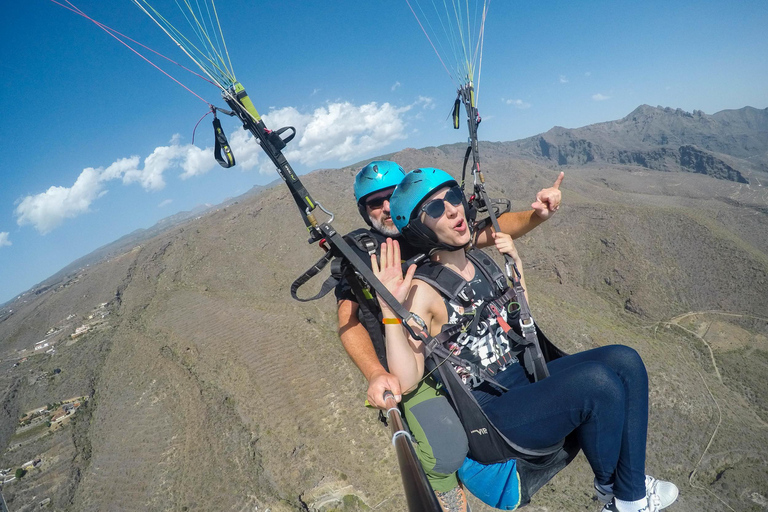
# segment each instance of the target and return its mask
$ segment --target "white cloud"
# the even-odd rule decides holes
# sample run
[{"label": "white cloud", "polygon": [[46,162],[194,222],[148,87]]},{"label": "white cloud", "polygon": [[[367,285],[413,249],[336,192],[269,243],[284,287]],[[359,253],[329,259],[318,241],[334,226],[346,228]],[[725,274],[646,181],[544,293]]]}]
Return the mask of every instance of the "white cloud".
[{"label": "white cloud", "polygon": [[209,172],[216,165],[211,148],[202,149],[190,144],[180,145],[180,137],[174,135],[169,146],[159,146],[145,159],[143,168],[139,168],[140,160],[138,156],[119,159],[106,168],[85,168],[71,187],[53,186],[43,193],[24,197],[18,204],[14,213],[20,226],[31,225],[42,234],[46,234],[61,225],[66,219],[73,218],[90,211],[91,204],[97,199],[107,193],[106,182],[114,180],[122,180],[123,184],[139,183],[145,190],[156,191],[165,188],[164,172],[173,168],[182,168],[180,177],[184,179]]},{"label": "white cloud", "polygon": [[184,171],[180,176],[181,179],[187,179],[191,177],[207,173],[218,165],[219,165],[213,157],[211,148],[202,149],[193,145],[184,145],[182,149],[180,157],[180,166]]},{"label": "white cloud", "polygon": [[[427,97],[420,97],[413,104],[401,107],[373,102],[359,106],[348,102],[331,102],[309,113],[303,113],[292,107],[273,109],[264,117],[266,125],[274,129],[286,126],[294,126],[298,134],[283,152],[289,161],[310,166],[328,160],[351,161],[406,137],[406,113],[421,104],[422,108],[434,108],[434,101]],[[92,203],[107,192],[106,185],[111,180],[121,180],[124,185],[139,183],[146,191],[159,191],[166,186],[165,173],[171,169],[181,169],[180,178],[186,179],[206,173],[217,166],[211,148],[202,149],[190,144],[181,144],[179,136],[174,136],[168,145],[155,148],[143,161],[143,168],[139,156],[119,159],[106,168],[85,168],[71,187],[53,186],[43,193],[27,196],[20,201],[14,211],[19,226],[31,225],[43,235],[60,226],[66,220],[89,212]],[[261,173],[274,173],[274,167],[250,134],[244,130],[234,130],[229,139],[238,166],[246,171],[257,167]]]},{"label": "white cloud", "polygon": [[502,100],[505,104],[514,106],[515,108],[522,109],[527,109],[531,107],[531,104],[520,99],[506,99],[502,98]]},{"label": "white cloud", "polygon": [[599,93],[592,95],[592,99],[595,101],[602,101],[610,99],[610,96],[607,96],[600,93]]},{"label": "white cloud", "polygon": [[321,90],[322,89],[316,88],[315,87],[310,95],[310,96],[314,96],[318,94]]},{"label": "white cloud", "polygon": [[[404,116],[415,104],[431,105],[432,99],[420,97],[414,105],[396,107],[388,103],[379,104],[374,102],[358,106],[348,102],[328,103],[310,113],[303,113],[292,107],[271,110],[264,118],[265,124],[274,130],[286,126],[294,126],[298,134],[283,151],[289,161],[311,166],[327,160],[351,160],[406,137]],[[246,170],[258,166],[261,173],[274,173],[274,166],[266,157],[262,157],[261,150],[250,135],[243,131],[234,133],[229,140],[238,164]]]},{"label": "white cloud", "polygon": [[0,248],[3,247],[12,245],[12,243],[9,239],[9,232],[0,232]]},{"label": "white cloud", "polygon": [[421,105],[423,109],[435,110],[435,103],[433,98],[429,97],[419,96],[414,105]]},{"label": "white cloud", "polygon": [[560,75],[559,78],[559,82],[564,84],[569,82],[569,81],[565,75]]},{"label": "white cloud", "polygon": [[158,208],[162,208],[172,203],[174,201],[171,199],[167,199],[158,204]]},{"label": "white cloud", "polygon": [[72,187],[52,186],[45,192],[32,196],[28,196],[21,200],[15,211],[18,225],[32,224],[41,234],[45,234],[62,224],[65,219],[72,218],[89,211],[90,204],[104,193],[102,182],[99,180],[102,169],[86,168],[81,173]]},{"label": "white cloud", "polygon": [[[231,150],[235,157],[236,162],[236,166],[246,171],[252,169],[257,166],[263,153],[259,145],[250,133],[244,130],[238,130],[230,134],[229,141]],[[275,171],[272,167],[269,172]],[[267,160],[266,155],[263,159]]]},{"label": "white cloud", "polygon": [[395,91],[397,89],[401,87],[401,83],[398,81],[396,81],[391,87],[391,91]]},{"label": "white cloud", "polygon": [[164,172],[170,169],[180,167],[184,172],[179,176],[183,179],[207,173],[217,165],[213,157],[211,148],[201,149],[191,144],[179,145],[179,136],[174,136],[169,145],[157,147],[144,161],[144,169],[136,168],[126,171],[123,176],[123,184],[138,182],[144,189],[154,191],[160,190],[165,187]]}]

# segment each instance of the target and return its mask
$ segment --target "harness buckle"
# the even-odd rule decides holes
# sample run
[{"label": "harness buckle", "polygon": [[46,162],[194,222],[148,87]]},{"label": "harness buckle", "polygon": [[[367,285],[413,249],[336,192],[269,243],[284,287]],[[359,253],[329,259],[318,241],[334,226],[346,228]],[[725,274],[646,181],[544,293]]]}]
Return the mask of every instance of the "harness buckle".
[{"label": "harness buckle", "polygon": [[470,381],[470,385],[471,389],[474,389],[478,387],[485,381],[476,371],[473,371],[469,373]]},{"label": "harness buckle", "polygon": [[528,317],[528,319],[526,320],[520,319],[519,322],[522,330],[524,334],[526,333],[535,332],[535,325],[534,321],[532,317]]},{"label": "harness buckle", "polygon": [[[407,317],[403,318],[403,325],[409,333],[414,339],[419,339],[424,342],[428,339],[427,327],[425,321],[415,314],[411,312]],[[417,327],[421,331],[417,333],[416,331],[410,323],[412,321]]]}]

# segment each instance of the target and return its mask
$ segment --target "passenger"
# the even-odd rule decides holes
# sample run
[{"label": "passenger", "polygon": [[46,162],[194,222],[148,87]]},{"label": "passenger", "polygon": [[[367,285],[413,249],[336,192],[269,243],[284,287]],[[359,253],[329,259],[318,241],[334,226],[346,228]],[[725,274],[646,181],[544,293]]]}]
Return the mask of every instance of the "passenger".
[{"label": "passenger", "polygon": [[[456,471],[463,464],[467,451],[467,441],[463,428],[443,392],[436,390],[433,379],[426,379],[404,396],[401,403],[406,421],[417,443],[415,448],[429,480],[439,499],[446,510],[463,512],[466,508],[466,497],[457,480]],[[369,383],[367,395],[368,403],[384,410],[383,393],[390,389],[401,401],[401,388],[397,378],[387,371],[381,312],[375,299],[370,297],[371,290],[354,275],[353,269],[347,268],[336,290],[338,305],[339,333],[343,346]],[[354,189],[360,215],[372,229],[355,231],[346,236],[365,247],[381,244],[389,237],[397,238],[399,234],[390,216],[390,196],[405,174],[400,166],[390,161],[373,161],[364,167],[356,176]],[[541,190],[530,211],[506,213],[498,217],[501,230],[516,238],[523,235],[549,218],[559,208],[561,175],[553,187]],[[477,235],[478,246],[489,246],[493,241],[488,227]],[[403,241],[400,247],[402,257],[407,259],[420,253]],[[364,262],[369,260],[369,254],[363,253]]]},{"label": "passenger", "polygon": [[[644,475],[648,414],[648,387],[646,370],[640,356],[631,348],[619,345],[605,346],[552,360],[547,365],[550,376],[535,382],[515,356],[522,355],[502,329],[509,324],[520,335],[515,297],[494,308],[487,307],[488,301],[500,298],[498,291],[465,250],[472,236],[466,217],[467,204],[455,180],[442,170],[425,168],[409,172],[391,196],[391,215],[404,240],[414,248],[429,251],[432,263],[457,275],[466,282],[472,296],[471,307],[448,300],[432,286],[419,278],[415,266],[411,266],[404,277],[400,263],[401,248],[397,240],[388,240],[382,245],[380,258],[371,258],[374,273],[406,308],[423,319],[432,337],[450,326],[471,321],[476,327],[457,334],[446,342],[455,355],[476,366],[450,363],[493,425],[511,442],[531,450],[544,449],[557,444],[573,432],[595,475],[595,489],[605,512],[656,512],[676,501],[678,490],[675,485]],[[401,324],[387,323],[385,327],[388,367],[406,393],[417,388],[425,373],[425,347],[421,341],[409,337]],[[515,254],[509,234],[493,233],[496,249],[505,254]],[[471,370],[493,368],[495,383],[478,380]],[[395,319],[392,309],[382,302],[381,307],[385,319]]]}]

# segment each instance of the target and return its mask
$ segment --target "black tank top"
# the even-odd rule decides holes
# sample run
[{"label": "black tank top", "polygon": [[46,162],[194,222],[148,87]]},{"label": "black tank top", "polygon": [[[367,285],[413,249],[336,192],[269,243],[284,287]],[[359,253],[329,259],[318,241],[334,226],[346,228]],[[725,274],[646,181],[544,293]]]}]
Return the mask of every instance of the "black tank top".
[{"label": "black tank top", "polygon": [[[446,343],[447,347],[457,353],[459,357],[479,366],[484,367],[498,360],[500,356],[510,351],[510,345],[495,315],[487,307],[483,307],[487,301],[495,298],[494,286],[472,262],[475,270],[475,277],[468,283],[473,295],[471,300],[462,303],[457,300],[444,299],[448,315],[448,322],[443,326],[443,330],[453,325],[471,322],[477,310],[482,309],[480,320],[474,334],[467,332],[459,334],[457,338]],[[509,314],[506,307],[500,311],[500,316],[509,323],[516,324],[518,314],[515,309],[513,314]],[[505,368],[511,364],[515,364],[519,361],[515,357]],[[457,368],[458,373],[466,380],[461,368]]]}]

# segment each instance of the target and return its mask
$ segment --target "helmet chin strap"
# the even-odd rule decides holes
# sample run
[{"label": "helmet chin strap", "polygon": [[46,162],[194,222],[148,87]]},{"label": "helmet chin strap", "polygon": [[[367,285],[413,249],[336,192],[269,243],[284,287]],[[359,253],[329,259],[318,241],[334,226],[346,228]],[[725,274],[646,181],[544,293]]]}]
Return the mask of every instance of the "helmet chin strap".
[{"label": "helmet chin strap", "polygon": [[411,245],[415,247],[419,250],[423,251],[430,255],[437,251],[441,250],[454,251],[464,249],[469,243],[458,246],[439,241],[437,235],[430,229],[418,218],[413,220],[403,229],[403,234]]},{"label": "helmet chin strap", "polygon": [[[464,249],[471,244],[474,236],[474,218],[476,214],[476,210],[471,210],[465,197],[463,197],[462,202],[465,214],[465,221],[470,232],[470,239],[466,244],[459,246],[448,244],[440,241],[435,233],[424,224],[419,217],[414,218],[403,229],[403,235],[409,243],[419,250],[431,256],[435,252],[441,250],[454,251]],[[466,217],[471,216],[472,222]]]},{"label": "helmet chin strap", "polygon": [[359,213],[365,222],[370,226],[372,226],[372,223],[370,218],[367,212],[366,206],[363,204],[358,203],[358,209]]}]

